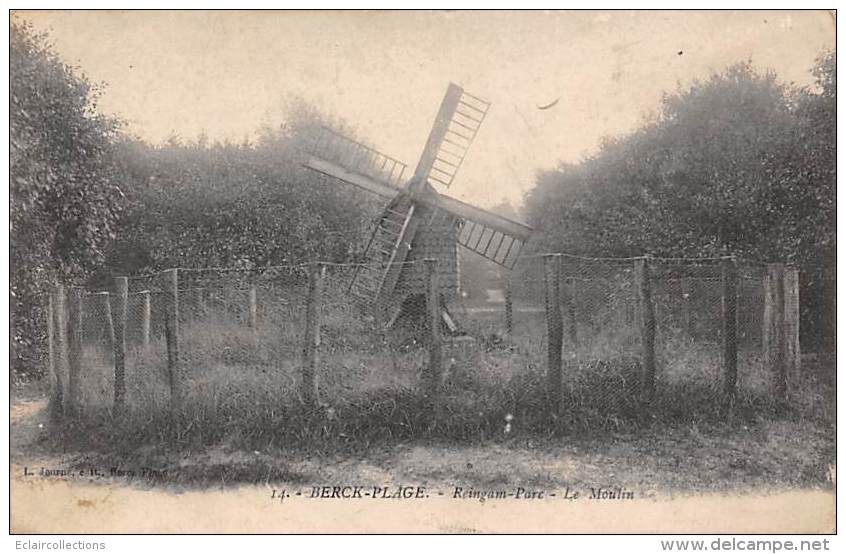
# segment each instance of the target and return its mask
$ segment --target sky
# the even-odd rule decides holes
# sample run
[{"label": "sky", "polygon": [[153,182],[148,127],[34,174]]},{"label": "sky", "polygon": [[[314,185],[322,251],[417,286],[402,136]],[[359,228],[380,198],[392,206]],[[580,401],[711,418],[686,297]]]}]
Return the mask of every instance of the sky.
[{"label": "sky", "polygon": [[[351,124],[363,140],[415,167],[448,82],[458,83],[471,93],[492,102],[490,111],[448,195],[488,208],[504,199],[516,204],[533,184],[536,173],[564,162],[576,162],[597,150],[602,138],[628,133],[659,109],[662,95],[746,59],[759,69],[772,69],[784,81],[810,85],[814,58],[835,43],[835,17],[826,11],[769,11],[460,12],[188,12],[54,11],[15,13],[41,30],[48,31],[59,56],[93,81],[107,84],[98,109],[126,120],[128,132],[158,144],[173,134],[191,140],[203,133],[211,140],[253,138],[262,125],[278,125],[284,120],[286,107],[298,97]],[[552,108],[538,109],[558,100]]]}]

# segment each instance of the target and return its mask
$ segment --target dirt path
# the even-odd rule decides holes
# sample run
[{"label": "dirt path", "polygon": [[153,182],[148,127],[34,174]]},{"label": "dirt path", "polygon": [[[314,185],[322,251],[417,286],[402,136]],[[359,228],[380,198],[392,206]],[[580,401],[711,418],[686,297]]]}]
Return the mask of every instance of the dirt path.
[{"label": "dirt path", "polygon": [[52,451],[47,445],[48,440],[47,427],[48,423],[47,406],[47,400],[42,398],[13,399],[10,408],[10,460],[13,465],[61,463],[63,457]]},{"label": "dirt path", "polygon": [[[181,482],[152,486],[148,480],[108,475],[110,468],[80,465],[80,454],[55,454],[46,436],[46,402],[39,399],[15,400],[10,410],[12,525],[16,532],[146,532],[413,531],[530,531],[553,530],[566,532],[718,530],[722,532],[810,532],[832,530],[834,523],[834,493],[826,488],[788,490],[764,486],[780,469],[760,466],[760,440],[744,449],[737,447],[747,439],[668,437],[662,442],[606,440],[601,448],[569,443],[550,446],[492,444],[479,446],[398,445],[392,452],[366,459],[313,460],[306,456],[295,457],[214,449],[172,463],[168,468],[214,476],[190,487]],[[368,488],[424,487],[426,499],[313,499],[312,487],[358,485]],[[217,482],[214,468],[234,468],[249,472],[259,468],[283,467],[290,479],[277,478],[260,485],[242,485]],[[691,472],[706,472],[699,480],[722,479],[733,492],[730,497],[717,490],[697,495],[688,487]],[[591,487],[632,491],[633,500],[589,499]],[[785,438],[797,430],[773,428],[764,445],[785,455]],[[536,493],[536,498],[516,500],[512,495],[519,488]],[[511,498],[481,500],[478,495],[511,492]],[[70,474],[39,476],[41,468]],[[283,490],[292,495],[280,502],[278,494]],[[576,491],[583,495],[578,499],[566,499]],[[85,473],[93,468],[101,474],[96,476]],[[455,497],[457,488],[468,497]],[[692,471],[684,466],[696,460]]]}]

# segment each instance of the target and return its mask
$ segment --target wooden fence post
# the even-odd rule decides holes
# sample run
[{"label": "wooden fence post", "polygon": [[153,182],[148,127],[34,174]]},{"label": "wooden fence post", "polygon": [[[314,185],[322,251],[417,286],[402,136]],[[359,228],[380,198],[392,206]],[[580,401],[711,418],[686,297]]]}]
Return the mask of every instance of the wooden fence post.
[{"label": "wooden fence post", "polygon": [[647,402],[651,401],[655,392],[655,376],[656,372],[655,359],[655,337],[656,329],[654,305],[652,301],[651,287],[650,268],[648,257],[635,260],[634,266],[634,273],[636,288],[638,292],[638,299],[640,315],[641,337],[641,389],[643,400]]},{"label": "wooden fence post", "polygon": [[58,284],[55,290],[55,297],[53,313],[53,325],[55,333],[56,359],[56,373],[57,395],[60,404],[57,408],[62,410],[57,412],[56,416],[64,416],[68,410],[67,403],[67,398],[66,379],[68,372],[69,360],[67,326],[66,301],[65,286]]},{"label": "wooden fence post", "polygon": [[575,302],[575,281],[572,277],[565,279],[565,284],[563,294],[566,305],[567,315],[567,323],[569,343],[573,351],[577,350],[579,346],[578,340],[577,325]]},{"label": "wooden fence post", "polygon": [[80,415],[81,398],[80,379],[83,353],[82,340],[83,292],[80,288],[72,288],[69,300],[67,325],[68,331],[68,393],[66,403],[67,412],[72,418]]},{"label": "wooden fence post", "polygon": [[128,294],[128,277],[115,277],[115,293],[113,297],[116,302],[115,308],[111,310],[114,316],[114,398],[113,410],[117,416],[123,412],[125,406],[126,386],[125,376],[126,370],[126,329]]},{"label": "wooden fence post", "polygon": [[801,370],[801,350],[799,340],[800,323],[799,300],[799,270],[795,268],[786,268],[784,275],[784,318],[786,347],[785,352],[785,363],[789,381],[796,382]]},{"label": "wooden fence post", "polygon": [[48,345],[48,363],[47,374],[51,384],[51,392],[49,408],[49,415],[51,420],[55,423],[61,420],[63,408],[63,388],[59,366],[59,358],[57,349],[56,324],[56,299],[57,293],[55,289],[50,291],[48,298],[48,302],[46,318]]},{"label": "wooden fence post", "polygon": [[146,290],[139,293],[142,299],[141,314],[141,342],[142,346],[145,350],[149,347],[150,341],[151,317],[151,304],[150,291]]},{"label": "wooden fence post", "polygon": [[787,394],[787,386],[785,356],[784,301],[784,266],[780,264],[768,264],[765,280],[764,338],[763,342],[765,366],[772,372],[773,391],[780,399],[785,399]]},{"label": "wooden fence post", "polygon": [[178,268],[163,271],[163,288],[165,300],[165,332],[167,351],[167,359],[170,394],[170,407],[172,415],[178,415],[182,407],[182,401],[181,378],[179,360],[179,313]]},{"label": "wooden fence post", "polygon": [[45,321],[47,329],[48,357],[47,361],[46,374],[50,380],[53,380],[55,372],[55,353],[53,321],[53,313],[54,293],[51,291],[48,296],[48,301],[47,305]]},{"label": "wooden fence post", "polygon": [[106,346],[105,351],[114,358],[115,346],[115,327],[111,307],[111,296],[109,292],[101,292],[97,294],[101,300],[105,333]]},{"label": "wooden fence post", "polygon": [[762,344],[761,349],[762,361],[766,372],[771,371],[770,365],[771,361],[770,359],[772,332],[771,326],[773,317],[772,312],[774,307],[771,297],[771,285],[769,275],[769,266],[765,271],[762,279],[763,297],[764,301],[762,323]]},{"label": "wooden fence post", "polygon": [[256,288],[254,284],[251,284],[249,291],[249,314],[248,325],[253,331],[257,331],[257,293]]},{"label": "wooden fence post", "polygon": [[505,288],[504,294],[505,298],[505,323],[506,333],[510,336],[513,332],[513,307],[512,286],[510,282],[507,282]]},{"label": "wooden fence post", "polygon": [[562,381],[562,365],[563,325],[560,298],[560,254],[545,254],[544,259],[546,290],[547,346],[547,384],[549,396],[548,400],[550,412],[554,420],[560,413],[560,408]]},{"label": "wooden fence post", "polygon": [[424,260],[426,280],[426,326],[429,360],[424,377],[424,386],[429,403],[434,408],[432,414],[436,414],[440,391],[442,372],[442,342],[440,322],[440,292],[438,286],[437,259],[428,258]]},{"label": "wooden fence post", "polygon": [[723,346],[723,376],[724,394],[733,398],[736,392],[738,351],[737,338],[737,309],[738,287],[737,265],[734,257],[722,260],[722,312]]},{"label": "wooden fence post", "polygon": [[317,263],[310,268],[306,312],[306,320],[303,355],[303,363],[301,373],[301,396],[305,404],[310,407],[316,406],[319,398],[317,373],[318,357],[318,348],[320,344],[320,333],[323,280],[325,273],[325,264]]}]

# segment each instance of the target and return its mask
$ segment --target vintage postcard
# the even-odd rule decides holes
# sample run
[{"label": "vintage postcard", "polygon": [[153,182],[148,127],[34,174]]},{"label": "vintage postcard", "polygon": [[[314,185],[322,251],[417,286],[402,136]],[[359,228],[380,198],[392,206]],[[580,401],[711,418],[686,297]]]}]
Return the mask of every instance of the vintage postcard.
[{"label": "vintage postcard", "polygon": [[[10,530],[13,534],[200,533],[349,533],[826,534],[835,533],[836,12],[824,11],[12,11],[9,20],[10,334]],[[705,550],[753,549],[744,544],[707,544]],[[795,550],[824,550],[822,538]]]}]

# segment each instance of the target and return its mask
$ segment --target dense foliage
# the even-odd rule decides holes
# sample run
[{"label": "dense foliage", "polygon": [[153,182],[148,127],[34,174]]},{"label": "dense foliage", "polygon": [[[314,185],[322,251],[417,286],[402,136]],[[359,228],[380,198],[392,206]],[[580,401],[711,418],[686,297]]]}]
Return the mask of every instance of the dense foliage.
[{"label": "dense foliage", "polygon": [[[597,255],[720,255],[730,253],[774,261],[819,262],[820,252],[833,255],[835,227],[834,206],[834,92],[794,91],[779,83],[772,74],[759,75],[745,63],[665,97],[659,115],[628,136],[607,141],[596,154],[577,165],[565,165],[539,176],[538,184],[527,196],[527,216],[541,230],[544,247]],[[833,86],[833,65],[820,60],[819,78]]]},{"label": "dense foliage", "polygon": [[342,262],[351,260],[361,248],[377,206],[376,199],[325,179],[302,167],[299,160],[306,131],[315,120],[311,116],[300,124],[287,124],[277,129],[265,130],[255,144],[185,144],[177,140],[156,148],[137,141],[121,144],[121,161],[129,207],[109,256],[108,271],[123,274],[173,267],[259,267],[320,259]]},{"label": "dense foliage", "polygon": [[[628,136],[607,140],[596,154],[578,164],[567,164],[539,176],[537,185],[526,197],[527,218],[538,230],[539,248],[598,256],[623,256],[649,254],[661,256],[715,256],[731,254],[759,260],[791,262],[804,269],[805,297],[827,310],[833,299],[820,292],[834,268],[836,224],[835,146],[836,66],[833,52],[817,59],[815,87],[800,89],[781,84],[772,73],[759,74],[746,62],[665,96],[659,114]],[[819,315],[806,303],[806,316]]]},{"label": "dense foliage", "polygon": [[36,34],[25,24],[13,24],[10,29],[10,215],[10,269],[11,361],[13,367],[27,369],[36,364],[43,330],[44,292],[57,279],[69,280],[85,274],[103,262],[105,252],[115,235],[117,222],[123,202],[123,194],[114,181],[113,148],[117,122],[96,113],[97,89],[58,59],[44,35]]}]

